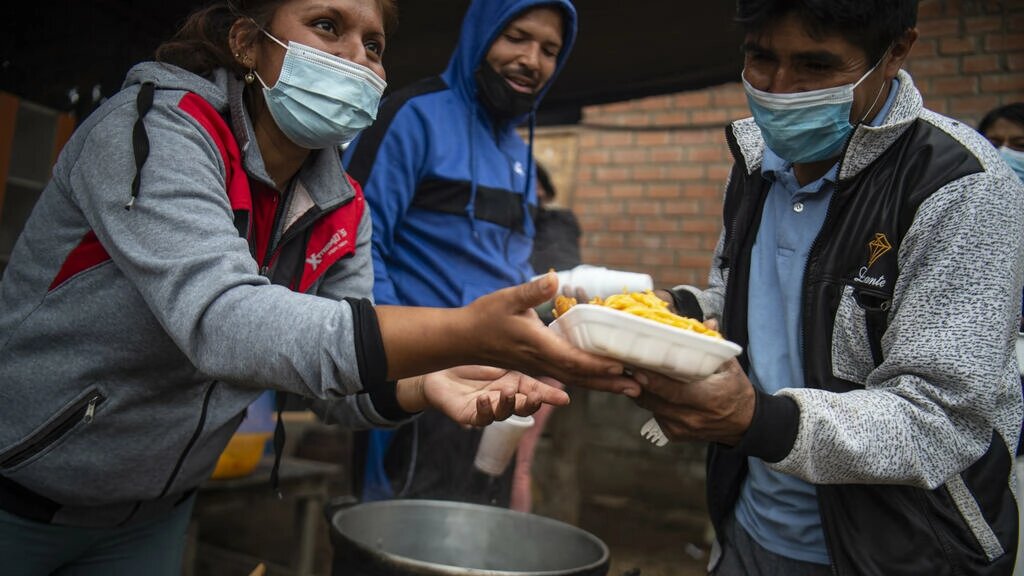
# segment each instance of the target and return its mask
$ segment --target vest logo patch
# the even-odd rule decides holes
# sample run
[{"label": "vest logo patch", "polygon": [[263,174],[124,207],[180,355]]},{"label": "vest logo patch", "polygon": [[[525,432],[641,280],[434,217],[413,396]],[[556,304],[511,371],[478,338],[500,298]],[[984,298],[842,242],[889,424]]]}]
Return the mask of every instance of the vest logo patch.
[{"label": "vest logo patch", "polygon": [[317,252],[310,255],[306,260],[315,272],[326,256],[330,256],[337,251],[346,247],[349,243],[347,239],[348,234],[347,230],[342,229],[333,234],[323,248]]},{"label": "vest logo patch", "polygon": [[875,264],[877,260],[887,253],[893,248],[887,237],[884,233],[876,233],[874,238],[868,245],[870,253],[869,260],[867,266],[869,268]]}]

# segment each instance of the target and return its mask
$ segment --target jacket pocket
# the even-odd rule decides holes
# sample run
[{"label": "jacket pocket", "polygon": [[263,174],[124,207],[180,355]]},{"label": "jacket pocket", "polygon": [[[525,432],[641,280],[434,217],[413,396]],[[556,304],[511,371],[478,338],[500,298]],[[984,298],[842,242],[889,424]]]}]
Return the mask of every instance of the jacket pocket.
[{"label": "jacket pocket", "polygon": [[833,376],[849,381],[863,384],[876,365],[869,328],[868,315],[872,313],[860,305],[854,286],[846,285],[842,287],[842,295],[835,316],[833,328],[831,353],[832,357]]},{"label": "jacket pocket", "polygon": [[96,408],[107,398],[94,386],[67,405],[46,423],[23,440],[0,455],[0,470],[7,471],[12,471],[60,442],[78,424],[89,424],[94,420]]}]

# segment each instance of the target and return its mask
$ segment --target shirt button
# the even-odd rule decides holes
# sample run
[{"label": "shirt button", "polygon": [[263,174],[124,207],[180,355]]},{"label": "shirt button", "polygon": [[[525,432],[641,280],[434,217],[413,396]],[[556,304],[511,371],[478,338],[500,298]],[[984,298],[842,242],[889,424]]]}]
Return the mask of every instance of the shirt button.
[{"label": "shirt button", "polygon": [[793,204],[793,211],[797,213],[802,213],[804,209],[804,204],[801,202],[797,202]]}]

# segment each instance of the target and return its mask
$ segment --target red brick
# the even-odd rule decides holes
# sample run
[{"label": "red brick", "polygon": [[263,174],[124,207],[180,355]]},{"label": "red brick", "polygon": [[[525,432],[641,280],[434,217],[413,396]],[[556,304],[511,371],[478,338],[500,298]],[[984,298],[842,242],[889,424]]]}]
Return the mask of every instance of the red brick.
[{"label": "red brick", "polygon": [[705,109],[692,112],[691,118],[693,123],[697,125],[724,125],[735,118],[726,110],[718,109]]},{"label": "red brick", "polygon": [[702,108],[710,105],[711,101],[710,95],[707,90],[700,90],[676,94],[674,98],[674,106],[682,108]]},{"label": "red brick", "polygon": [[719,108],[728,107],[732,107],[747,108],[747,100],[746,95],[742,88],[738,85],[731,85],[729,90],[716,90],[713,94],[712,98],[714,106]]},{"label": "red brick", "polygon": [[[644,234],[634,234],[629,237],[624,246],[630,248],[644,250],[659,249],[663,247],[664,243],[660,237],[654,237]],[[652,218],[637,219],[642,224],[646,225]]]},{"label": "red brick", "polygon": [[962,67],[965,74],[974,74],[998,71],[1001,69],[999,55],[995,54],[981,54],[979,55],[968,55],[963,57]]},{"label": "red brick", "polygon": [[931,85],[926,95],[935,97],[941,96],[975,94],[978,93],[978,81],[977,77],[954,76],[954,77],[935,78],[931,80]]},{"label": "red brick", "polygon": [[928,58],[913,58],[908,60],[907,67],[908,71],[916,78],[923,78],[935,76],[945,76],[960,73],[960,64],[958,59],[953,57],[930,57]]},{"label": "red brick", "polygon": [[656,146],[670,144],[671,142],[671,137],[669,132],[665,131],[649,131],[636,134],[636,144],[639,146]]},{"label": "red brick", "polygon": [[701,239],[699,235],[691,234],[680,234],[671,236],[666,240],[665,245],[667,248],[677,250],[701,250]]},{"label": "red brick", "polygon": [[610,234],[598,232],[588,234],[587,243],[590,247],[599,248],[612,249],[625,247],[625,239],[623,234]]},{"label": "red brick", "polygon": [[637,101],[636,108],[643,111],[664,110],[673,108],[674,101],[672,95],[666,96],[658,96],[645,98]]},{"label": "red brick", "polygon": [[593,130],[584,130],[579,137],[579,146],[581,150],[595,148],[600,144],[600,134]]},{"label": "red brick", "polygon": [[918,26],[919,31],[921,36],[931,38],[959,35],[961,31],[961,20],[957,18],[945,18],[943,19],[932,19],[921,21]]},{"label": "red brick", "polygon": [[614,164],[634,164],[646,162],[648,157],[646,150],[642,148],[627,148],[613,151],[611,161]]},{"label": "red brick", "polygon": [[626,214],[633,215],[646,215],[648,216],[660,214],[660,203],[655,201],[633,200],[635,201],[629,201],[626,205]]},{"label": "red brick", "polygon": [[655,181],[663,179],[662,168],[655,166],[645,166],[641,167],[635,167],[633,170],[633,180],[640,182],[646,182]]},{"label": "red brick", "polygon": [[977,40],[973,37],[948,37],[939,39],[939,54],[946,55],[953,55],[973,53],[977,51]]},{"label": "red brick", "polygon": [[687,268],[691,268],[704,271],[705,275],[710,265],[711,255],[703,256],[694,255],[692,256],[687,255],[678,257],[678,264],[682,267]]},{"label": "red brick", "polygon": [[938,55],[938,41],[934,39],[919,39],[914,45],[911,51],[909,58],[910,61],[919,58],[934,57]]},{"label": "red brick", "polygon": [[945,5],[947,0],[922,0],[918,5],[918,20],[920,21],[938,17],[945,15]]},{"label": "red brick", "polygon": [[979,95],[978,96],[956,97],[950,99],[948,113],[954,117],[959,118],[963,118],[979,114],[983,114],[989,110],[998,106],[1000,102],[998,95]]},{"label": "red brick", "polygon": [[628,168],[624,167],[602,167],[600,168],[596,168],[595,174],[597,182],[618,182],[630,180],[632,171]]},{"label": "red brick", "polygon": [[667,266],[675,264],[675,259],[673,253],[666,251],[644,251],[641,255],[640,260],[641,264],[647,266]]},{"label": "red brick", "polygon": [[691,199],[674,198],[665,202],[664,207],[664,213],[674,215],[691,215],[700,214],[702,206],[699,200]]},{"label": "red brick", "polygon": [[620,216],[624,211],[625,203],[618,201],[603,201],[584,204],[576,207],[578,213],[594,216]]},{"label": "red brick", "polygon": [[652,162],[659,163],[674,163],[681,162],[685,156],[683,148],[677,147],[658,147],[650,150],[650,158]]},{"label": "red brick", "polygon": [[609,187],[601,185],[594,185],[576,184],[574,191],[574,197],[582,199],[605,198],[610,196]]},{"label": "red brick", "polygon": [[686,145],[700,144],[712,141],[711,133],[715,135],[716,140],[720,140],[723,144],[725,142],[724,131],[710,131],[706,129],[698,130],[680,130],[673,133],[672,137],[672,141],[677,144]]},{"label": "red brick", "polygon": [[730,174],[732,165],[730,156],[730,163],[726,164],[709,165],[707,168],[707,177],[708,181],[724,186],[724,185]]},{"label": "red brick", "polygon": [[663,128],[669,126],[682,126],[691,123],[691,113],[682,111],[674,111],[672,112],[667,112],[651,113],[649,121],[650,125]]},{"label": "red brick", "polygon": [[623,198],[627,199],[636,198],[642,198],[644,195],[644,191],[643,186],[636,184],[616,184],[609,187],[609,197],[614,198]]},{"label": "red brick", "polygon": [[978,17],[969,17],[964,20],[965,31],[970,34],[1003,30],[1005,22],[1003,18],[998,16],[980,16]]},{"label": "red brick", "polygon": [[1024,52],[1020,53],[1006,54],[1006,64],[1007,70],[1015,72],[1024,71]]},{"label": "red brick", "polygon": [[659,218],[646,218],[640,225],[640,230],[644,232],[658,233],[675,232],[679,231],[681,227],[679,219]]},{"label": "red brick", "polygon": [[675,199],[681,195],[679,186],[675,184],[649,184],[644,193],[645,196],[651,198],[664,198]]},{"label": "red brick", "polygon": [[994,74],[981,77],[981,89],[982,93],[998,93],[1020,91],[1024,91],[1024,75],[1020,74]]},{"label": "red brick", "polygon": [[621,131],[602,131],[600,134],[599,141],[600,145],[608,147],[626,146],[632,144],[634,136],[633,132],[625,130]]},{"label": "red brick", "polygon": [[[706,174],[704,167],[698,164],[689,163],[682,165],[669,167],[667,171],[668,178],[675,181],[692,181],[704,179]],[[693,186],[688,184],[684,190],[688,189]]]},{"label": "red brick", "polygon": [[611,160],[611,151],[600,149],[584,149],[579,152],[578,159],[579,163],[588,166],[608,164]]},{"label": "red brick", "polygon": [[723,192],[722,187],[716,184],[710,184],[706,183],[696,183],[686,185],[683,189],[683,196],[687,198],[708,198],[721,199]]},{"label": "red brick", "polygon": [[687,159],[692,162],[720,162],[726,159],[727,148],[724,144],[720,146],[709,146],[693,147],[688,150]]},{"label": "red brick", "polygon": [[948,103],[949,99],[944,97],[941,98],[937,97],[925,98],[924,104],[926,108],[941,114],[949,114],[948,109]]},{"label": "red brick", "polygon": [[611,232],[634,232],[637,228],[637,221],[632,218],[627,219],[623,218],[613,218],[613,219],[602,222],[602,226]]},{"label": "red brick", "polygon": [[990,53],[1001,52],[1011,52],[1024,50],[1024,33],[1017,31],[1012,33],[1008,32],[1002,33],[990,33],[985,36],[984,47],[985,51]]}]

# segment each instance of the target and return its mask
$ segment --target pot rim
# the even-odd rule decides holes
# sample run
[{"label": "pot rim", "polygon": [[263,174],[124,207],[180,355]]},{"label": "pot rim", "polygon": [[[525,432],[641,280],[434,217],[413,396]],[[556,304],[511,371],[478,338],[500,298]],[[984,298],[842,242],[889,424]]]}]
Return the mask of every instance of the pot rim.
[{"label": "pot rim", "polygon": [[335,520],[355,509],[364,510],[368,508],[406,508],[410,507],[485,510],[515,515],[528,516],[533,520],[546,524],[569,528],[578,532],[598,546],[601,551],[601,557],[596,561],[569,569],[542,571],[517,571],[465,568],[418,560],[390,552],[387,553],[391,560],[400,560],[411,568],[428,569],[440,576],[465,576],[469,574],[476,576],[562,576],[581,573],[598,568],[610,561],[610,552],[608,547],[600,538],[588,531],[568,523],[542,516],[508,509],[484,505],[453,501],[422,499],[394,499],[359,503],[336,510],[330,515],[331,535],[340,538],[363,553],[381,556],[381,550],[364,544],[338,529]]}]

